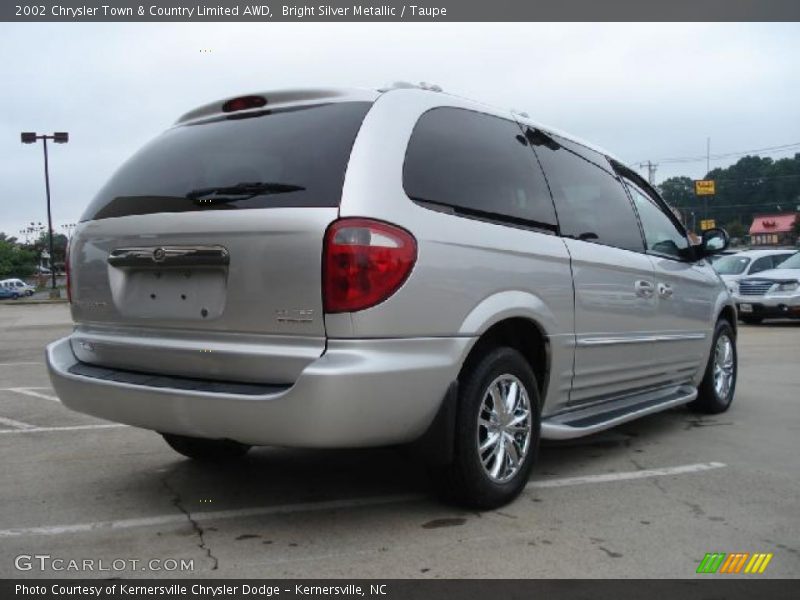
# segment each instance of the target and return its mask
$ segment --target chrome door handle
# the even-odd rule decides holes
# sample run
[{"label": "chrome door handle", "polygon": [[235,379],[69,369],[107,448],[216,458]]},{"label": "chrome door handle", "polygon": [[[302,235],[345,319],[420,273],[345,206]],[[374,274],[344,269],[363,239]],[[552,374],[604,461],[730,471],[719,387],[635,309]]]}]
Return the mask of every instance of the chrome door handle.
[{"label": "chrome door handle", "polygon": [[654,287],[652,282],[645,280],[637,280],[634,285],[637,295],[641,297],[648,298],[652,297],[654,292]]},{"label": "chrome door handle", "polygon": [[659,283],[658,286],[658,291],[660,296],[666,298],[670,298],[673,294],[673,289],[669,284]]}]

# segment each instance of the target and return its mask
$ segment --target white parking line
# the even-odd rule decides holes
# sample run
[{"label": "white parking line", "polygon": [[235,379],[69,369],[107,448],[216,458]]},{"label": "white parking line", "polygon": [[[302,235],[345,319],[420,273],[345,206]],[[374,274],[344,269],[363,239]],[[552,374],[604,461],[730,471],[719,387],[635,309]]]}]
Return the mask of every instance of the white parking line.
[{"label": "white parking line", "polygon": [[[92,425],[63,426],[47,427],[43,427],[29,426],[31,428],[7,430],[0,430],[0,435],[7,434],[26,434],[48,432],[57,432],[83,430],[106,429],[128,427],[127,425],[121,424],[96,424]],[[0,423],[2,423],[4,419],[0,418]]]},{"label": "white parking line", "polygon": [[[264,516],[377,506],[425,500],[426,496],[419,494],[389,496],[339,500],[213,511],[191,513],[192,521],[212,521],[257,516]],[[186,522],[187,518],[185,514],[170,514],[142,518],[47,526],[5,529],[0,531],[0,538],[78,533],[136,528]],[[712,462],[618,473],[536,481],[530,482],[526,488],[549,488],[627,480],[634,480],[643,478],[695,473],[725,467],[725,463]]]},{"label": "white parking line", "polygon": [[673,475],[694,473],[723,467],[727,465],[719,462],[710,462],[687,465],[643,470],[629,472],[615,473],[539,481],[535,481],[528,484],[527,488],[548,488],[569,486],[585,484],[600,483]]},{"label": "white parking line", "polygon": [[15,432],[24,431],[29,431],[35,428],[35,426],[19,421],[14,420],[9,418],[0,417],[0,425],[3,425],[14,428]]},{"label": "white parking line", "polygon": [[29,361],[26,361],[22,362],[18,362],[0,363],[0,367],[9,367],[25,365],[42,365],[45,363],[39,362]]},{"label": "white parking line", "polygon": [[50,395],[35,391],[35,390],[40,389],[51,389],[46,387],[27,387],[23,388],[0,388],[0,391],[8,391],[30,396],[44,399],[55,402],[60,402],[60,400],[55,396]]}]

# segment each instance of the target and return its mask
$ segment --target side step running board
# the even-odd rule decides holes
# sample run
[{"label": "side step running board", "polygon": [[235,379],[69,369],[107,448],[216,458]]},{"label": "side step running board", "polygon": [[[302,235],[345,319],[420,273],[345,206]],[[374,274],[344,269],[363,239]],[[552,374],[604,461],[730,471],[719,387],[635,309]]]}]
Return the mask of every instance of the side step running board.
[{"label": "side step running board", "polygon": [[558,440],[573,439],[602,431],[647,415],[692,402],[697,396],[697,389],[689,386],[681,386],[668,392],[651,393],[640,397],[636,400],[628,399],[609,402],[604,405],[575,410],[543,419],[541,427],[541,439]]}]

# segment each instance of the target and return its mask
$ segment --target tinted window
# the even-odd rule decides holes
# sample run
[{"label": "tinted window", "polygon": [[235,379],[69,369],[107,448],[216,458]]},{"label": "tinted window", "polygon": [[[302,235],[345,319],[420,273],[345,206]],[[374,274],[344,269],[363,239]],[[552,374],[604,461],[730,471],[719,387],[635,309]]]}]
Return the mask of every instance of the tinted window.
[{"label": "tinted window", "polygon": [[776,268],[783,262],[788,258],[792,256],[792,255],[793,254],[790,253],[786,254],[782,254],[774,255],[772,256],[773,266]]},{"label": "tinted window", "polygon": [[557,137],[552,137],[528,129],[527,134],[543,167],[555,201],[561,233],[565,236],[641,252],[644,248],[638,222],[627,194],[603,155]]},{"label": "tinted window", "polygon": [[657,254],[675,258],[682,258],[685,250],[689,248],[689,242],[683,232],[664,211],[659,203],[653,195],[632,181],[626,178],[624,180],[630,192],[639,215],[648,251]]},{"label": "tinted window", "polygon": [[357,131],[371,104],[363,102],[348,102],[230,116],[201,124],[179,126],[165,132],[147,145],[124,164],[100,191],[82,216],[84,220],[152,213],[293,206],[338,206],[346,167]]},{"label": "tinted window", "polygon": [[451,108],[439,108],[427,112],[419,120],[410,139],[404,167],[404,185],[406,193],[414,200],[448,206],[469,214],[482,215],[554,228],[556,223],[552,201],[540,167],[518,125],[508,120],[467,110]]},{"label": "tinted window", "polygon": [[755,260],[752,265],[749,271],[749,274],[753,274],[773,268],[773,261],[771,256],[766,256]]}]

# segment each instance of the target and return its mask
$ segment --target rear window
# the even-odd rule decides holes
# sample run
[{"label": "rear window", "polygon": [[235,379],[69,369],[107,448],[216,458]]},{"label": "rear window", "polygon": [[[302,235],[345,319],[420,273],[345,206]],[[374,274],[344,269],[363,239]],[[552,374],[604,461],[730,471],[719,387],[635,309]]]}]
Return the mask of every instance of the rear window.
[{"label": "rear window", "polygon": [[82,216],[81,221],[142,214],[280,207],[334,207],[339,205],[345,172],[354,140],[371,102],[346,102],[253,113],[234,114],[213,121],[170,129],[148,144],[124,164],[98,193]]}]

